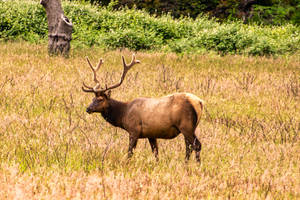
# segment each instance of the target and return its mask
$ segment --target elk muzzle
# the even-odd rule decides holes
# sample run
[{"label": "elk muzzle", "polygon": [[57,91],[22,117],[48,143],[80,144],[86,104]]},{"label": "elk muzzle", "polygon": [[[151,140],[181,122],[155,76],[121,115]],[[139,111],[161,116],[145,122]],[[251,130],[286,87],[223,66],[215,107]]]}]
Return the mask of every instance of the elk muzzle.
[{"label": "elk muzzle", "polygon": [[90,108],[89,106],[86,110],[87,113],[90,114],[93,112]]},{"label": "elk muzzle", "polygon": [[94,113],[95,112],[100,112],[101,110],[102,105],[100,101],[100,104],[98,100],[97,99],[97,98],[94,98],[92,103],[87,107],[86,112],[90,114]]}]

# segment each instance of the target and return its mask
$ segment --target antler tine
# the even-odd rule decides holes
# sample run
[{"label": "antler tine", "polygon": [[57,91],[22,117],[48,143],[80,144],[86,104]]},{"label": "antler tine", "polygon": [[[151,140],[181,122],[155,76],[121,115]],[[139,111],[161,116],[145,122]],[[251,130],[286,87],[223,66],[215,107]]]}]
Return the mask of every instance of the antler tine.
[{"label": "antler tine", "polygon": [[94,90],[92,89],[87,89],[83,86],[82,85],[82,90],[85,92],[89,92],[94,93]]},{"label": "antler tine", "polygon": [[135,55],[134,53],[132,56],[131,64],[130,62],[130,64],[126,64],[124,56],[122,56],[122,58],[124,69],[126,68],[127,70],[128,71],[134,64],[139,63],[141,62],[138,60],[136,60]]},{"label": "antler tine", "polygon": [[86,82],[83,82],[82,90],[85,92],[94,92],[93,87],[88,86],[84,83]]},{"label": "antler tine", "polygon": [[93,87],[91,87],[85,84],[85,82],[83,82],[83,86],[86,88],[91,89],[93,89]]},{"label": "antler tine", "polygon": [[94,78],[94,82],[99,83],[99,82],[96,76],[96,72],[100,69],[100,67],[103,63],[102,57],[101,59],[100,59],[98,64],[96,68],[93,67],[88,57],[86,57],[86,59],[89,65],[93,72]]},{"label": "antler tine", "polygon": [[100,83],[97,78],[96,73],[100,68],[100,67],[103,63],[102,57],[101,59],[100,59],[98,64],[97,64],[96,68],[93,67],[88,57],[86,57],[86,59],[89,65],[93,72],[94,80],[94,81],[96,84],[96,86],[92,87],[91,87],[87,85],[83,82],[82,90],[85,92],[97,92],[99,90],[100,84]]},{"label": "antler tine", "polygon": [[113,89],[119,87],[122,83],[127,73],[131,67],[135,64],[140,63],[140,61],[135,59],[135,54],[132,55],[132,60],[130,64],[126,64],[124,56],[122,56],[123,65],[124,69],[123,67],[123,72],[120,80],[119,83],[113,85],[109,87],[107,87],[104,89],[98,91],[104,92],[108,90]]}]

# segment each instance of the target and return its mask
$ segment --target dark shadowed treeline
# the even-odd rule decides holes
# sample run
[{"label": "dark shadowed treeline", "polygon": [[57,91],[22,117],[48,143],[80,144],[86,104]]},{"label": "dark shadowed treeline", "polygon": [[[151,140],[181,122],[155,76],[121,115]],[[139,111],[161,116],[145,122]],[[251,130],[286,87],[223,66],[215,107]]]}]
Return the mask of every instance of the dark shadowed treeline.
[{"label": "dark shadowed treeline", "polygon": [[129,0],[119,0],[115,1],[107,0],[84,0],[91,3],[106,6],[113,3],[114,8],[128,7],[130,8],[135,7],[139,9],[143,9],[152,14],[156,14],[160,15],[164,13],[170,13],[173,17],[178,18],[182,16],[188,16],[195,18],[200,14],[207,14],[211,17],[215,17],[222,21],[228,19],[241,19],[246,23],[253,22],[257,23],[279,25],[283,23],[289,23],[300,24],[300,0],[267,0],[263,1],[259,0],[154,0],[139,1]]}]

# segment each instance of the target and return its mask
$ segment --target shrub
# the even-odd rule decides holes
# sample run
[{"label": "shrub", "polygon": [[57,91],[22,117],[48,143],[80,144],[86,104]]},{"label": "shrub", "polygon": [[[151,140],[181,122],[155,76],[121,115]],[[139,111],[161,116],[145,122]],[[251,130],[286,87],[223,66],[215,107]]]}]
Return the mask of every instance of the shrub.
[{"label": "shrub", "polygon": [[22,2],[0,2],[0,38],[9,39],[18,39],[20,38],[29,41],[35,42],[46,36],[48,31],[47,26],[46,12],[40,7],[35,5],[31,3]]},{"label": "shrub", "polygon": [[153,34],[145,33],[140,30],[141,31],[134,31],[131,29],[124,29],[126,30],[119,31],[117,32],[113,31],[108,34],[104,35],[103,40],[104,45],[109,48],[115,49],[116,48],[128,48],[134,50],[150,49],[153,48],[163,42],[162,41],[161,39]]},{"label": "shrub", "polygon": [[239,42],[240,44],[243,39],[243,36],[239,30],[240,30],[241,26],[238,24],[228,24],[230,25],[224,24],[226,25],[221,25],[216,28],[212,30],[208,29],[204,30],[201,34],[200,32],[198,36],[195,40],[195,45],[199,46],[200,47],[204,47],[210,50],[214,50],[221,53],[221,54],[232,53],[236,53],[244,48],[243,46],[239,46]]},{"label": "shrub", "polygon": [[[293,53],[299,51],[300,45],[300,30],[298,26],[289,24],[281,26],[246,25],[239,22],[227,22],[219,23],[214,19],[210,19],[206,16],[200,16],[194,20],[187,17],[176,19],[167,14],[157,17],[152,16],[145,12],[126,8],[117,11],[113,11],[109,8],[92,6],[84,3],[75,3],[64,1],[63,6],[65,13],[71,20],[74,25],[72,46],[100,46],[106,48],[128,48],[134,50],[141,50],[170,51],[178,53],[194,53],[205,50],[215,51],[221,54],[234,54],[267,55]],[[47,35],[47,21],[44,9],[38,2],[32,1],[18,0],[20,1],[0,1],[0,40],[16,40],[21,39],[32,42],[42,42],[46,41]]]}]

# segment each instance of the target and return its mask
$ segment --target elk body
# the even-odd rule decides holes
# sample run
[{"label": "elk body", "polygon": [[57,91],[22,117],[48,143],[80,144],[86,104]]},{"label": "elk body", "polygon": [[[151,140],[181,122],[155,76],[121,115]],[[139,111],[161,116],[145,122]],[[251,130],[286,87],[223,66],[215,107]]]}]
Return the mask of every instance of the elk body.
[{"label": "elk body", "polygon": [[101,88],[96,76],[96,73],[102,64],[102,58],[96,68],[92,66],[88,58],[86,58],[93,72],[96,86],[90,87],[83,83],[82,91],[86,92],[90,92],[95,94],[93,101],[86,110],[90,114],[95,112],[101,114],[105,120],[115,127],[119,127],[125,130],[129,133],[129,142],[128,157],[132,157],[133,150],[136,146],[139,138],[147,138],[150,144],[152,150],[155,155],[156,159],[158,159],[158,152],[157,139],[173,139],[181,133],[184,135],[186,147],[186,160],[188,160],[193,149],[196,153],[196,160],[200,163],[200,158],[201,144],[195,135],[195,131],[200,119],[203,107],[203,101],[193,94],[187,93],[177,93],[159,98],[137,98],[129,102],[123,102],[110,98],[110,90],[119,87],[122,83],[129,69],[135,64],[139,63],[141,61],[136,60],[133,54],[131,64],[126,64],[123,55],[122,57],[124,69],[120,82],[109,87]]}]

